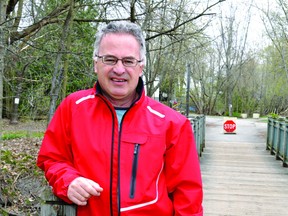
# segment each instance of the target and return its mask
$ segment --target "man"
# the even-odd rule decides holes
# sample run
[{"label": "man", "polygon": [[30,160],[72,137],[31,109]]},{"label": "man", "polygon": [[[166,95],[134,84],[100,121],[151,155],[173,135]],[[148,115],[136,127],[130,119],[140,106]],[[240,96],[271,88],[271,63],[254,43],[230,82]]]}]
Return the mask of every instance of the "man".
[{"label": "man", "polygon": [[150,98],[145,95],[143,82],[141,77],[145,63],[145,42],[140,28],[135,24],[124,21],[110,23],[99,30],[97,34],[94,50],[95,72],[98,76],[98,80],[94,88],[73,93],[63,100],[48,127],[38,156],[37,165],[45,171],[45,175],[55,194],[66,202],[78,204],[77,215],[112,216],[138,215],[161,216],[195,216],[203,215],[202,208],[202,184],[198,156],[190,123],[185,117],[168,107]]}]

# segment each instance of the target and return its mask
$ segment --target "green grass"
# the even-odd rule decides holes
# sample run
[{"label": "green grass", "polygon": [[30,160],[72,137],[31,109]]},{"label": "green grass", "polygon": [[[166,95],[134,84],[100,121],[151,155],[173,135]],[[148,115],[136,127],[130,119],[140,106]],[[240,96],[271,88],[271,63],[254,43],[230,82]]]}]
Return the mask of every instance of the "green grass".
[{"label": "green grass", "polygon": [[10,140],[20,138],[42,138],[44,134],[43,132],[36,132],[32,131],[34,132],[28,131],[4,131],[2,135],[2,140]]}]

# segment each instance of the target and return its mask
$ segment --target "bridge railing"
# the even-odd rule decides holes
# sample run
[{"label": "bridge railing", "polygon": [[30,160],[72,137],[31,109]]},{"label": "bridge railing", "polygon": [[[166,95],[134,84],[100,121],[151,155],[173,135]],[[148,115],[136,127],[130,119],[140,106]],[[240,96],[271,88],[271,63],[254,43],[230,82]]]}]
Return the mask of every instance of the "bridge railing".
[{"label": "bridge railing", "polygon": [[76,216],[76,205],[66,203],[57,197],[53,194],[51,188],[47,186],[47,187],[44,188],[41,194],[41,198],[42,200],[41,205],[41,209],[40,216]]},{"label": "bridge railing", "polygon": [[195,116],[188,116],[188,118],[190,121],[192,125],[193,130],[196,143],[198,155],[201,156],[203,151],[205,147],[205,126],[206,122],[205,115],[199,115]]},{"label": "bridge railing", "polygon": [[266,149],[269,150],[271,154],[275,156],[277,160],[281,160],[283,161],[283,165],[284,167],[288,167],[288,119],[286,119],[282,117],[276,119],[269,117],[268,119],[267,130],[267,134]]}]

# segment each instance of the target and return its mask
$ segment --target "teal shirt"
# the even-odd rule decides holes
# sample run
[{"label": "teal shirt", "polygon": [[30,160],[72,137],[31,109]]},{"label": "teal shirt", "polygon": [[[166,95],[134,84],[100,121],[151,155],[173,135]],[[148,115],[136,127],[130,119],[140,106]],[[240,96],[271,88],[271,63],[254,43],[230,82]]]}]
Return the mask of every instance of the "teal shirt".
[{"label": "teal shirt", "polygon": [[118,120],[119,125],[120,124],[125,113],[126,113],[127,109],[128,108],[115,108]]}]

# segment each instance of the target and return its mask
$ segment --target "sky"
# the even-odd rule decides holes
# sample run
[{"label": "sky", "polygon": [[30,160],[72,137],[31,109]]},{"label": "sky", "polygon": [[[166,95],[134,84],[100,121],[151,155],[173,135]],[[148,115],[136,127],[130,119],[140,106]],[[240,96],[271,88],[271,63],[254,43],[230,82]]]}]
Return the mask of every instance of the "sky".
[{"label": "sky", "polygon": [[[252,3],[251,11],[251,15],[248,34],[247,45],[255,49],[265,46],[268,42],[268,38],[265,35],[265,30],[263,22],[260,17],[264,15],[259,9],[267,10],[269,4],[270,9],[275,7],[275,0],[226,0],[211,10],[217,13],[216,18],[220,17],[220,10],[224,17],[231,15],[231,9],[235,10],[236,16],[236,22],[240,24],[239,30],[247,25],[249,19],[248,15],[249,15],[248,11],[251,4]],[[213,21],[211,28],[207,31],[217,32],[217,21]],[[243,34],[246,31],[242,31]]]}]

